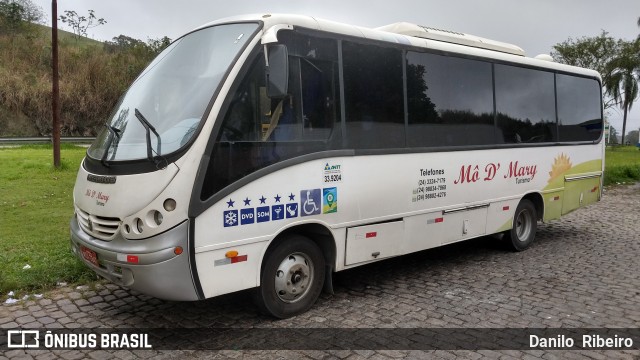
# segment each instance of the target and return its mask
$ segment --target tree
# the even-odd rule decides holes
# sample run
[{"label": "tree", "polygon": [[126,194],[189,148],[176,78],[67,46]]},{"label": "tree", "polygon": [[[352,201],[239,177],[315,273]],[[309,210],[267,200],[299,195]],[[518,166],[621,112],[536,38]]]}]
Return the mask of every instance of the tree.
[{"label": "tree", "polygon": [[149,39],[147,43],[150,48],[150,49],[154,54],[158,54],[167,47],[171,44],[171,40],[169,37],[165,36],[164,37],[156,39]]},{"label": "tree", "polygon": [[44,16],[41,8],[35,5],[29,0],[0,0],[0,29],[2,29],[9,33],[15,33],[21,31],[24,27],[30,23],[42,23]]},{"label": "tree", "polygon": [[88,16],[82,16],[78,15],[75,11],[65,10],[65,15],[60,15],[59,19],[64,23],[71,27],[73,31],[76,36],[76,41],[82,36],[87,37],[87,30],[98,26],[106,24],[108,22],[102,18],[96,18],[93,10],[88,10]]},{"label": "tree", "polygon": [[118,58],[132,57],[137,59],[137,64],[142,65],[138,70],[138,66],[132,66],[132,62],[127,64],[127,71],[134,72],[138,72],[171,43],[171,40],[167,37],[156,39],[149,39],[147,43],[146,43],[141,40],[124,35],[120,35],[116,37],[113,37],[112,41],[104,41],[104,49],[106,53],[113,54]]},{"label": "tree", "polygon": [[604,85],[606,89],[606,93],[612,97],[615,102],[623,111],[623,126],[621,143],[625,145],[625,138],[627,115],[638,95],[640,76],[640,41],[634,41],[632,42],[624,42],[618,55],[607,63],[605,68],[606,72],[603,78]]},{"label": "tree", "polygon": [[16,3],[21,5],[23,9],[23,14],[22,20],[31,23],[44,23],[44,14],[41,7],[36,5],[29,0],[12,0],[12,2]]},{"label": "tree", "polygon": [[637,130],[632,130],[634,131],[630,131],[627,136],[627,142],[632,145],[635,146],[639,144],[639,131]]},{"label": "tree", "polygon": [[[618,57],[624,42],[623,40],[617,40],[610,36],[603,30],[600,35],[593,37],[584,37],[577,39],[570,38],[564,42],[554,45],[551,54],[555,62],[592,69],[599,72],[603,80],[607,74],[607,64],[617,57]],[[605,109],[612,107],[617,104],[614,99],[609,99],[605,97],[603,101]]]},{"label": "tree", "polygon": [[125,51],[129,51],[137,47],[144,47],[148,46],[142,41],[122,34],[112,38],[112,41],[104,41],[104,47],[106,51],[112,53]]},{"label": "tree", "polygon": [[593,37],[582,37],[578,39],[571,38],[561,43],[554,45],[551,55],[556,62],[595,70],[604,75],[606,65],[610,60],[614,58],[619,51],[620,45],[620,40],[616,40],[603,30],[600,35]]},{"label": "tree", "polygon": [[616,145],[618,144],[617,137],[618,136],[617,131],[613,126],[609,125],[609,130],[608,145]]},{"label": "tree", "polygon": [[2,1],[0,4],[0,28],[12,34],[18,32],[23,23],[22,18],[23,13],[24,9],[19,4],[11,2],[6,1]]}]

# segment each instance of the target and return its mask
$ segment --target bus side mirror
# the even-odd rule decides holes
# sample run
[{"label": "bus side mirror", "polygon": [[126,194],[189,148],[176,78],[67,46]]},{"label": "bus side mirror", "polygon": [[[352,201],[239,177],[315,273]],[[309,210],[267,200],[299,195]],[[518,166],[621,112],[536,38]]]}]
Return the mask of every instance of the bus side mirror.
[{"label": "bus side mirror", "polygon": [[271,98],[282,98],[286,96],[288,92],[288,76],[289,72],[288,65],[288,52],[286,46],[282,44],[277,44],[268,47],[268,63],[266,67],[266,73],[267,95]]}]

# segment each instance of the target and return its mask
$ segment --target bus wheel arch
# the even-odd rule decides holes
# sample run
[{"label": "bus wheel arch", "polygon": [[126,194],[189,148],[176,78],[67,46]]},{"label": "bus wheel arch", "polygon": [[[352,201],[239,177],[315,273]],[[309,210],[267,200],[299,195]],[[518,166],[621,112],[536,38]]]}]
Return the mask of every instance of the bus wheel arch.
[{"label": "bus wheel arch", "polygon": [[537,220],[543,220],[544,216],[544,201],[542,195],[539,193],[535,192],[533,193],[529,193],[522,198],[526,199],[532,202],[535,207],[536,212],[537,216]]},{"label": "bus wheel arch", "polygon": [[306,224],[287,229],[281,233],[270,243],[265,252],[262,261],[260,275],[260,286],[255,289],[255,296],[256,304],[263,313],[279,318],[287,318],[307,311],[316,301],[323,289],[332,291],[331,279],[335,261],[336,251],[334,239],[330,231],[325,227],[319,224]]},{"label": "bus wheel arch", "polygon": [[541,196],[537,193],[530,193],[523,197],[519,203],[514,214],[512,228],[504,233],[504,240],[510,248],[515,251],[521,251],[525,250],[533,244],[537,230],[537,221],[543,219],[544,204]]}]

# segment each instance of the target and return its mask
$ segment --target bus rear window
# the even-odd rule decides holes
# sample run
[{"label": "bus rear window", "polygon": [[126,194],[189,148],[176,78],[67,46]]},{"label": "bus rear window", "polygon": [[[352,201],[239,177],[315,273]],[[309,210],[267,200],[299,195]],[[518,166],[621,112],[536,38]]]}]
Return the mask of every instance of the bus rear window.
[{"label": "bus rear window", "polygon": [[600,87],[597,80],[559,74],[556,78],[558,105],[558,124],[560,141],[575,141],[596,140],[600,137],[602,130],[602,122],[600,96]]}]

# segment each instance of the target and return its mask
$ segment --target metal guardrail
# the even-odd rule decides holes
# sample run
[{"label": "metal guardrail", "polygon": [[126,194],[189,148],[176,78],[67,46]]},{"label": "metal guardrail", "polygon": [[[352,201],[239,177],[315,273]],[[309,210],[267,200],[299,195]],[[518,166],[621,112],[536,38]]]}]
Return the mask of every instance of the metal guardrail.
[{"label": "metal guardrail", "polygon": [[[52,137],[0,137],[0,145],[18,145],[37,144],[41,144],[52,143]],[[61,143],[91,144],[95,139],[95,137],[61,137]]]}]

